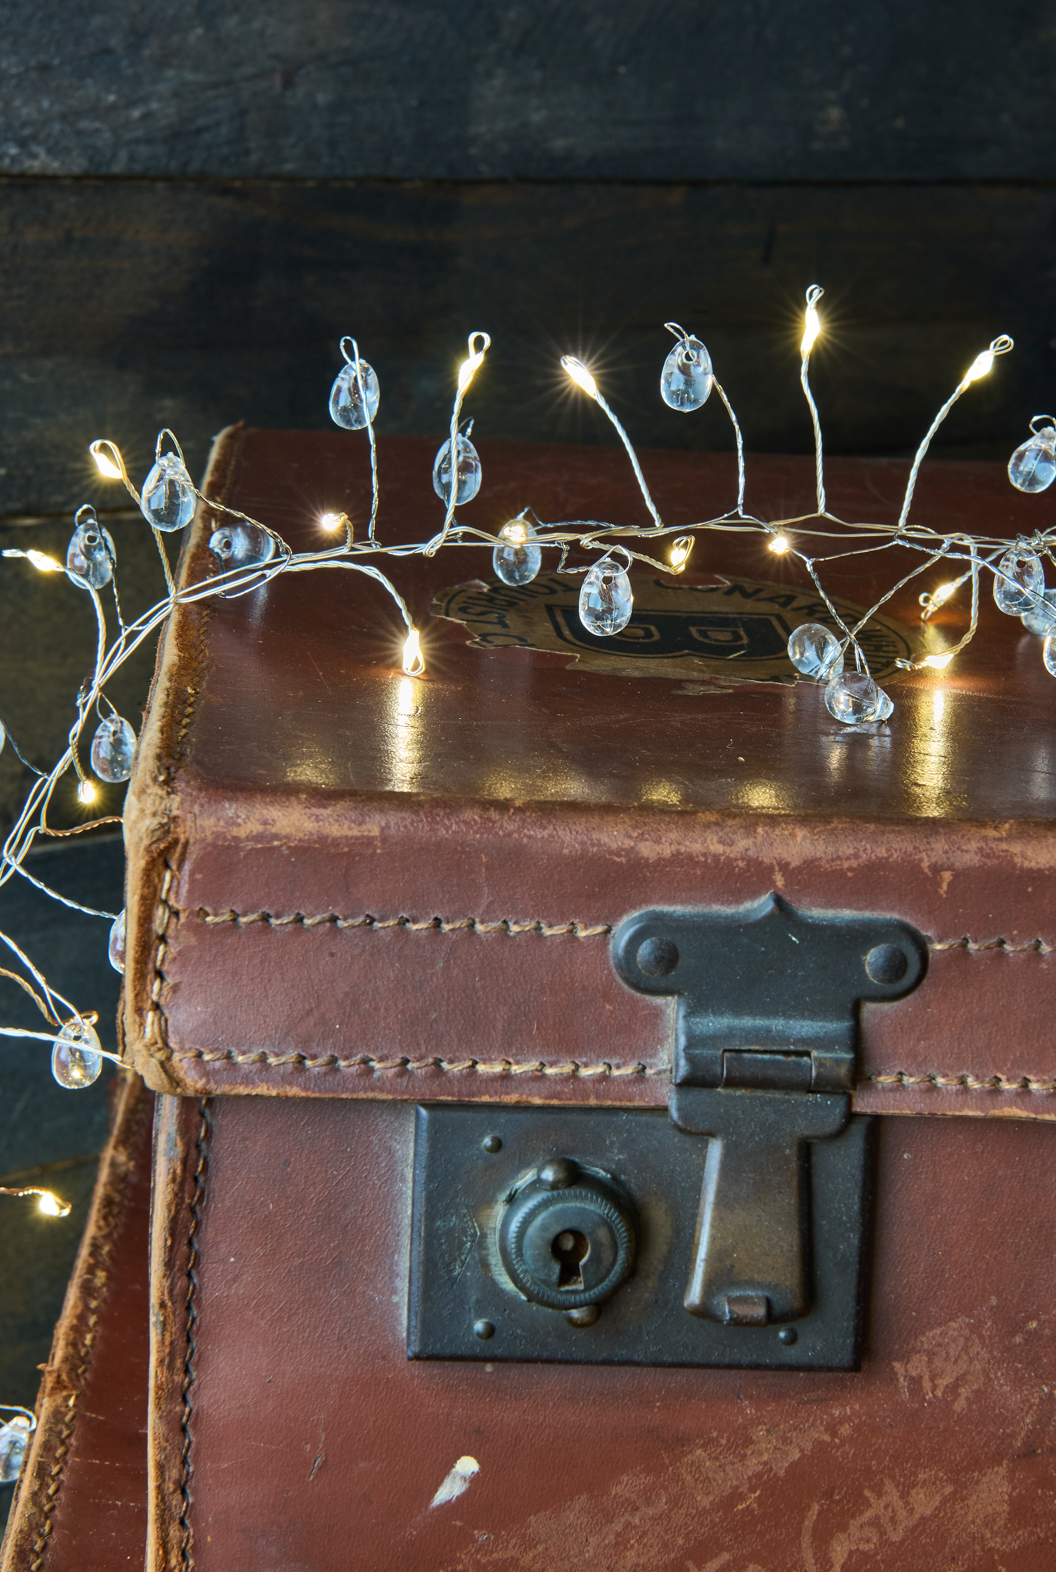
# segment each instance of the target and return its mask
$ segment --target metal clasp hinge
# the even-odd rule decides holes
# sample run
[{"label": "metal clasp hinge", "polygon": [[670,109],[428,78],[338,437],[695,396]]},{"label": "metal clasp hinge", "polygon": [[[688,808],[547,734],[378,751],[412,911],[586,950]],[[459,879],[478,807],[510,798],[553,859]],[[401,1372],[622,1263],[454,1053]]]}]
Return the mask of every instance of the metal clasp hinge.
[{"label": "metal clasp hinge", "polygon": [[[811,1310],[811,1251],[860,1251],[865,1180],[863,1140],[849,1140],[860,1002],[897,1000],[916,987],[926,972],[927,944],[912,926],[892,918],[801,912],[775,894],[751,907],[733,910],[651,910],[628,917],[613,936],[613,963],[619,975],[635,991],[677,999],[670,1115],[677,1129],[708,1139],[694,1247],[684,1304],[691,1315],[732,1325],[754,1326],[799,1320]],[[808,1177],[811,1144],[844,1138],[846,1205],[842,1208],[839,1238],[815,1238]]]}]

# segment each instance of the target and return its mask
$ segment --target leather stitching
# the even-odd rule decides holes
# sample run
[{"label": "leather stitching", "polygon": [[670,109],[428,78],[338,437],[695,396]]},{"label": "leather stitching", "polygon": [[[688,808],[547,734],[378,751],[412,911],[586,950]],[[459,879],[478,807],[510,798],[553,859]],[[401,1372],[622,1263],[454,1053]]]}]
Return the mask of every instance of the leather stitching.
[{"label": "leather stitching", "polygon": [[193,1529],[190,1521],[191,1495],[190,1491],[193,1405],[192,1397],[197,1349],[195,1334],[198,1319],[197,1268],[200,1257],[198,1235],[202,1219],[207,1169],[207,1144],[212,1128],[207,1097],[201,1104],[201,1119],[196,1146],[198,1158],[194,1179],[195,1187],[190,1206],[191,1220],[188,1232],[188,1249],[186,1315],[186,1353],[181,1387],[182,1409],[181,1429],[183,1436],[181,1456],[180,1493],[182,1499],[180,1557],[183,1572],[193,1572]]},{"label": "leather stitching", "polygon": [[155,914],[155,928],[158,938],[154,961],[154,975],[151,987],[151,1005],[144,1018],[144,1038],[148,1043],[153,1041],[163,1048],[167,1047],[167,1021],[161,1002],[161,994],[166,980],[163,969],[167,946],[167,937],[169,922],[174,916],[179,918],[179,911],[169,904],[167,897],[177,871],[167,862]]},{"label": "leather stitching", "polygon": [[439,1058],[412,1060],[404,1056],[384,1060],[365,1055],[345,1059],[333,1054],[313,1058],[302,1053],[275,1055],[262,1050],[239,1052],[235,1050],[215,1051],[188,1049],[174,1052],[176,1060],[198,1060],[205,1063],[229,1062],[238,1065],[257,1065],[269,1068],[291,1066],[308,1069],[325,1068],[366,1068],[377,1072],[398,1071],[413,1072],[434,1069],[450,1073],[472,1072],[485,1075],[537,1073],[552,1076],[575,1076],[583,1079],[601,1076],[622,1077],[635,1075],[654,1076],[670,1073],[670,1063],[651,1065],[639,1062],[624,1066],[603,1062],[599,1064],[584,1064],[574,1061],[553,1065],[541,1060],[517,1062],[507,1060],[485,1061],[471,1059],[452,1061]]},{"label": "leather stitching", "polygon": [[897,1072],[869,1074],[863,1080],[884,1086],[911,1089],[924,1084],[944,1088],[955,1088],[973,1091],[985,1090],[1006,1093],[1020,1091],[1050,1093],[1056,1090],[1056,1079],[1029,1076],[1013,1079],[996,1073],[988,1077],[978,1077],[968,1073],[955,1076],[943,1076],[933,1072],[918,1074],[902,1071]]},{"label": "leather stitching", "polygon": [[570,935],[579,938],[606,936],[612,932],[612,925],[606,924],[588,927],[576,920],[557,925],[548,925],[540,920],[517,922],[508,919],[492,922],[473,917],[447,921],[439,917],[416,921],[405,915],[383,920],[368,913],[358,917],[342,917],[334,913],[307,915],[300,912],[279,916],[263,911],[244,914],[233,911],[215,912],[200,907],[196,914],[207,925],[232,924],[241,927],[262,924],[272,927],[295,926],[310,928],[329,924],[341,929],[351,928],[384,929],[398,927],[408,931],[434,930],[444,933],[460,930],[469,930],[479,933],[501,932],[510,936],[531,932],[545,936]]}]

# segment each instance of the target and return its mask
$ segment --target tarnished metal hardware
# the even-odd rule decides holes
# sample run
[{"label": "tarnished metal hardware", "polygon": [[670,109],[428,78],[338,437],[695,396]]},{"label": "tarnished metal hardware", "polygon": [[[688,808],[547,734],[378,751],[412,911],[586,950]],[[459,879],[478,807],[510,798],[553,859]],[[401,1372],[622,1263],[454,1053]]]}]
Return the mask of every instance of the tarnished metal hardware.
[{"label": "tarnished metal hardware", "polygon": [[590,1171],[568,1158],[549,1161],[520,1185],[503,1205],[497,1219],[498,1251],[512,1288],[529,1301],[553,1310],[573,1311],[603,1303],[627,1280],[633,1265],[635,1242],[634,1211],[626,1195],[609,1175]]},{"label": "tarnished metal hardware", "polygon": [[[625,920],[613,937],[613,961],[618,973],[635,991],[677,999],[670,1116],[680,1130],[709,1138],[695,1241],[684,1305],[692,1315],[746,1327],[801,1318],[810,1310],[811,1211],[807,1157],[814,1143],[841,1139],[850,1122],[860,1004],[898,999],[917,986],[926,971],[927,944],[909,924],[891,918],[804,913],[774,894],[751,908],[718,911],[648,910]],[[847,1226],[855,1226],[860,1208],[850,1207]],[[827,1241],[814,1237],[814,1250],[827,1248]]]}]

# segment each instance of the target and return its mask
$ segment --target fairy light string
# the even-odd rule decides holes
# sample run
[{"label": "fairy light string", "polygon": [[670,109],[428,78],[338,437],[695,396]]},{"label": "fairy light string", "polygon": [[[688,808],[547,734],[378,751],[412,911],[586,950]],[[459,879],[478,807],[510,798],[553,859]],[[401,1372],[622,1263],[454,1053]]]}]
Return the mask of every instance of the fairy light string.
[{"label": "fairy light string", "polygon": [[[4,558],[22,559],[30,570],[66,576],[90,597],[96,624],[95,664],[77,697],[65,751],[47,774],[39,770],[0,853],[0,886],[17,874],[77,911],[111,922],[111,961],[123,970],[124,914],[101,913],[62,896],[29,873],[24,861],[38,836],[78,833],[51,829],[47,816],[60,782],[72,772],[79,802],[90,804],[97,795],[96,779],[118,783],[130,776],[136,735],[106,698],[105,686],[130,656],[181,606],[251,594],[281,573],[341,569],[369,577],[390,598],[405,628],[403,643],[393,647],[392,668],[406,678],[424,675],[427,656],[406,602],[377,560],[437,554],[452,547],[491,548],[494,572],[505,584],[528,584],[540,570],[545,552],[557,553],[556,571],[583,577],[578,611],[585,628],[603,638],[619,632],[633,616],[632,564],[675,575],[684,571],[702,536],[727,532],[759,534],[775,555],[799,561],[815,587],[830,622],[796,628],[789,641],[789,661],[800,675],[821,683],[831,715],[853,727],[883,723],[895,707],[871,676],[861,635],[886,603],[920,575],[942,563],[951,577],[919,597],[923,624],[971,583],[969,624],[956,642],[900,666],[911,671],[944,670],[970,641],[978,624],[980,577],[990,572],[999,606],[1044,636],[1043,661],[1056,676],[1056,591],[1045,591],[1043,559],[1053,560],[1053,531],[1010,542],[910,522],[919,471],[935,435],[956,404],[1013,344],[1004,334],[977,355],[932,422],[911,463],[896,524],[842,520],[827,507],[821,420],[809,378],[811,354],[825,332],[819,285],[807,291],[800,344],[800,380],[814,435],[816,510],[796,517],[763,520],[745,509],[745,460],[742,427],[703,342],[677,322],[664,324],[675,340],[661,369],[660,396],[672,410],[692,416],[715,394],[732,426],[736,452],[736,499],[728,510],[690,525],[665,525],[630,437],[585,361],[569,354],[560,361],[572,387],[591,399],[609,421],[629,461],[646,517],[636,524],[586,519],[545,522],[528,506],[493,533],[463,521],[458,510],[480,490],[482,466],[464,410],[492,341],[486,332],[472,332],[457,372],[447,435],[434,461],[433,484],[444,510],[435,533],[423,542],[385,545],[379,534],[380,493],[375,422],[381,395],[378,377],[351,335],[339,341],[343,363],[330,390],[330,415],[340,428],[367,433],[371,510],[361,539],[347,512],[326,512],[318,525],[333,543],[295,552],[277,530],[200,492],[190,477],[178,439],[168,428],[158,434],[152,469],[137,489],[117,445],[103,437],[88,449],[102,478],[122,483],[153,532],[164,575],[164,598],[129,623],[122,616],[113,543],[90,506],[78,511],[66,565],[38,550],[5,550]],[[92,1084],[110,1054],[100,1046],[94,1012],[80,1011],[56,991],[14,940],[0,933],[14,970],[0,969],[32,996],[47,1029],[35,1032],[0,1026],[0,1036],[25,1037],[51,1044],[55,1077],[70,1088]],[[828,564],[898,546],[922,557],[852,624],[840,613],[823,582]],[[1023,492],[1043,491],[1056,477],[1056,419],[1039,414],[1008,465],[1011,482]],[[163,536],[183,530],[200,509],[213,528],[207,542],[214,568],[207,577],[176,586]],[[104,594],[112,598],[116,631],[108,625]],[[569,563],[573,550],[589,560]],[[91,772],[81,757],[87,743]]]}]

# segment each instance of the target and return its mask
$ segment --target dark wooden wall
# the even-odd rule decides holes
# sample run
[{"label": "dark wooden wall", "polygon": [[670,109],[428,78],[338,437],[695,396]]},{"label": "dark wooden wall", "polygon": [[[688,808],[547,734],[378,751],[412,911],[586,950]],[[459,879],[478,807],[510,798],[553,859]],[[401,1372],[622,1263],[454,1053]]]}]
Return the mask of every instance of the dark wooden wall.
[{"label": "dark wooden wall", "polygon": [[1023,436],[1029,416],[1056,401],[1055,15],[1051,3],[881,0],[667,0],[403,0],[193,0],[178,8],[152,0],[8,0],[0,65],[0,517],[64,513],[93,492],[83,448],[92,435],[111,434],[144,469],[157,426],[172,424],[200,469],[213,431],[230,420],[323,427],[340,334],[355,332],[382,377],[381,429],[439,433],[465,333],[483,326],[496,341],[474,397],[477,436],[609,440],[594,411],[565,396],[555,362],[568,349],[596,357],[612,400],[642,443],[709,447],[729,442],[717,409],[684,418],[661,406],[655,386],[671,316],[704,335],[744,423],[749,449],[805,449],[810,434],[796,383],[797,319],[806,285],[824,284],[827,334],[817,353],[816,379],[831,451],[908,453],[973,354],[999,331],[1014,333],[1018,347],[956,412],[938,452],[1000,457]]}]

